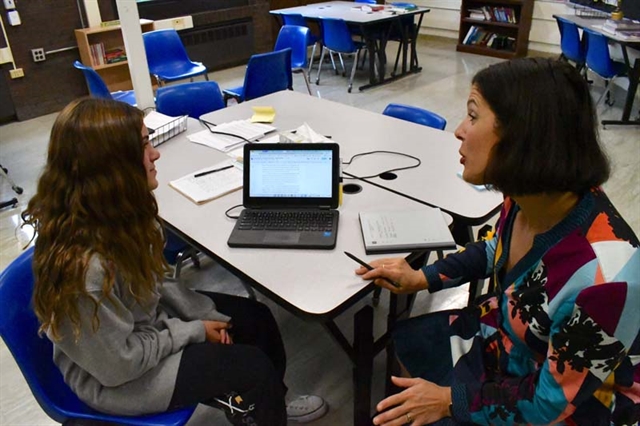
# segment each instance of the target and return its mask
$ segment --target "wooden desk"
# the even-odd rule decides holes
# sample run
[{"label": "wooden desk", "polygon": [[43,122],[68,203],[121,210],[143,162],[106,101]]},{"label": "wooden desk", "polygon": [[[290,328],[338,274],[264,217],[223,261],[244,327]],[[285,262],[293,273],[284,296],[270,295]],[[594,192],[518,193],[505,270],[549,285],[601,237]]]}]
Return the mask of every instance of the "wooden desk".
[{"label": "wooden desk", "polygon": [[[387,11],[366,12],[357,8],[368,5],[361,3],[343,1],[331,1],[331,2],[311,4],[303,6],[280,9],[270,11],[273,15],[294,14],[300,14],[308,20],[316,21],[320,18],[335,18],[345,20],[349,26],[359,28],[364,38],[370,53],[369,58],[369,83],[358,88],[362,90],[391,82],[408,74],[420,72],[416,47],[416,41],[423,15],[431,10],[420,6],[415,10],[393,15]],[[401,72],[397,73],[395,69],[390,79],[385,77],[386,55],[386,44],[392,28],[396,28],[402,37],[403,55]],[[403,20],[409,18],[414,19],[418,16],[418,22],[415,28],[409,28]],[[377,59],[378,74],[376,76],[374,63]]]},{"label": "wooden desk", "polygon": [[616,35],[602,30],[602,26],[606,20],[604,19],[597,19],[585,18],[573,15],[556,15],[576,24],[579,28],[587,28],[597,32],[605,36],[610,40],[620,45],[622,49],[624,60],[627,67],[629,82],[625,103],[621,120],[602,120],[603,126],[610,125],[640,125],[640,119],[634,120],[630,119],[634,101],[640,80],[640,57],[636,58],[632,65],[629,56],[627,48],[637,49],[640,50],[640,38],[636,39],[624,39]]}]

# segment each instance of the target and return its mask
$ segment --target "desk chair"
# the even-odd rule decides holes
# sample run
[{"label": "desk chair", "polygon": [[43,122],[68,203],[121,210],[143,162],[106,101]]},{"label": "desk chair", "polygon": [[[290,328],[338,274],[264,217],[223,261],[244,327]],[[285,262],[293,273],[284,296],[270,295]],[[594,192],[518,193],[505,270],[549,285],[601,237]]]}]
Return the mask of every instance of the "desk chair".
[{"label": "desk chair", "polygon": [[147,60],[151,74],[153,74],[161,87],[166,82],[170,82],[190,78],[192,82],[194,76],[203,75],[208,81],[207,68],[201,63],[191,61],[181,40],[176,30],[172,29],[162,29],[143,33],[142,35],[146,53]]},{"label": "desk chair", "polygon": [[[16,185],[14,181],[8,176],[8,170],[0,164],[0,175],[8,181],[11,186],[13,191],[17,194],[22,194],[23,190],[20,186]],[[11,206],[12,207],[16,207],[18,203],[18,199],[14,197],[8,200],[0,201],[0,209]]]},{"label": "desk chair", "polygon": [[292,91],[292,73],[291,60],[292,48],[285,49],[261,54],[256,54],[251,56],[247,65],[243,86],[230,89],[223,89],[225,104],[229,99],[234,98],[238,103],[256,98],[287,89]]},{"label": "desk chair", "polygon": [[389,116],[440,130],[444,130],[446,126],[446,119],[439,115],[431,111],[417,107],[401,104],[389,103],[383,112],[383,115]]},{"label": "desk chair", "polygon": [[[350,93],[352,89],[352,84],[358,60],[359,53],[366,45],[362,42],[353,40],[349,29],[345,21],[341,19],[327,18],[320,18],[320,25],[322,33],[322,43],[323,47],[317,74],[316,83],[319,86],[320,76],[325,52],[343,54],[349,56],[354,56],[354,59],[348,85],[348,92]],[[343,74],[347,74],[341,55],[340,59],[343,70]]]},{"label": "desk chair", "polygon": [[586,67],[595,73],[605,80],[605,90],[596,103],[597,107],[605,96],[607,105],[611,106],[615,102],[611,99],[610,92],[610,83],[620,76],[628,76],[627,65],[624,63],[611,60],[607,39],[604,35],[584,27],[583,29],[586,39],[587,48],[586,55]]},{"label": "desk chair", "polygon": [[156,93],[156,108],[158,112],[171,116],[175,116],[188,115],[193,118],[198,119],[201,115],[218,110],[225,107],[225,103],[220,89],[217,83],[213,81],[200,81],[159,87]]},{"label": "desk chair", "polygon": [[[283,25],[292,25],[305,27],[309,28],[306,21],[302,14],[283,14],[282,17],[283,21]],[[321,46],[321,39],[314,34],[309,30],[309,37],[307,41],[307,47],[312,46],[311,58],[309,59],[308,77],[309,79],[315,57],[316,47],[320,44]],[[333,62],[333,58],[331,58],[334,65],[335,70],[335,63]]]},{"label": "desk chair", "polygon": [[110,92],[104,81],[98,73],[93,68],[83,65],[80,61],[75,61],[73,65],[75,68],[81,70],[84,76],[91,96],[96,98],[111,99],[124,102],[136,107],[135,95],[134,90]]},{"label": "desk chair", "polygon": [[574,62],[578,71],[583,72],[586,78],[586,56],[584,44],[580,37],[577,25],[570,21],[558,16],[555,17],[559,29],[561,40],[561,52],[560,59]]},{"label": "desk chair", "polygon": [[309,43],[310,31],[308,27],[291,25],[283,25],[280,30],[275,45],[274,50],[282,50],[286,48],[291,48],[291,61],[292,73],[302,73],[309,94],[312,95],[308,77],[305,68],[307,64],[307,47]]},{"label": "desk chair", "polygon": [[39,323],[32,309],[31,301],[34,282],[32,267],[33,246],[24,252],[5,269],[0,276],[0,334],[12,354],[38,403],[48,416],[55,421],[65,425],[97,423],[143,426],[178,426],[186,424],[195,409],[195,406],[175,411],[151,415],[135,416],[119,416],[100,413],[84,404],[66,384],[58,368],[53,361],[53,347],[49,339],[38,335]]}]

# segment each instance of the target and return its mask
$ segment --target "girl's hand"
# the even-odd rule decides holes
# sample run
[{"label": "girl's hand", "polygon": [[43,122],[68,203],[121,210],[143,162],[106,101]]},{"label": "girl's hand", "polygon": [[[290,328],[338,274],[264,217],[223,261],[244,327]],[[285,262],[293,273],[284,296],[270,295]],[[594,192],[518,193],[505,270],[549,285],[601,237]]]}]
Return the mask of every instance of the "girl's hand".
[{"label": "girl's hand", "polygon": [[[363,266],[355,270],[356,274],[361,275],[364,280],[375,280],[374,283],[395,293],[414,293],[420,290],[426,289],[428,285],[425,275],[421,270],[415,270],[402,258],[388,258],[384,259],[379,259],[369,262],[374,269],[370,271]],[[381,277],[385,277],[398,284],[401,287],[395,287]]]},{"label": "girl's hand", "polygon": [[212,343],[233,344],[231,337],[228,332],[228,330],[232,326],[229,324],[224,322],[216,321],[202,320],[205,327],[206,340]]}]

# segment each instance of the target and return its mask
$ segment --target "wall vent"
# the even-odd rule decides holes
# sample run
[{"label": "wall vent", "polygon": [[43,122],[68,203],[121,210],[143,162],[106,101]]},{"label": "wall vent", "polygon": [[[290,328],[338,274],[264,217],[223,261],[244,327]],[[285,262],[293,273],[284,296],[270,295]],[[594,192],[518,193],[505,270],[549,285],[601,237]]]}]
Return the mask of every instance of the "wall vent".
[{"label": "wall vent", "polygon": [[178,32],[192,61],[202,62],[210,70],[219,69],[248,62],[249,57],[254,53],[254,43],[253,24],[251,19],[204,26]]}]

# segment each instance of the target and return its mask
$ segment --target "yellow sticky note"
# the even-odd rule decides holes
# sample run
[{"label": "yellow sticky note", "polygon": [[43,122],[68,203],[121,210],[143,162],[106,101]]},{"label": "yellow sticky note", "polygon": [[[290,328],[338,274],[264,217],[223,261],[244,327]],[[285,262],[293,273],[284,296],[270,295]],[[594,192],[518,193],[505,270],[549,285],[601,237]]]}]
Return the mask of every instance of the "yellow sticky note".
[{"label": "yellow sticky note", "polygon": [[270,106],[253,106],[252,109],[254,113],[251,118],[251,122],[266,123],[271,123],[274,121],[276,112],[274,108]]}]

